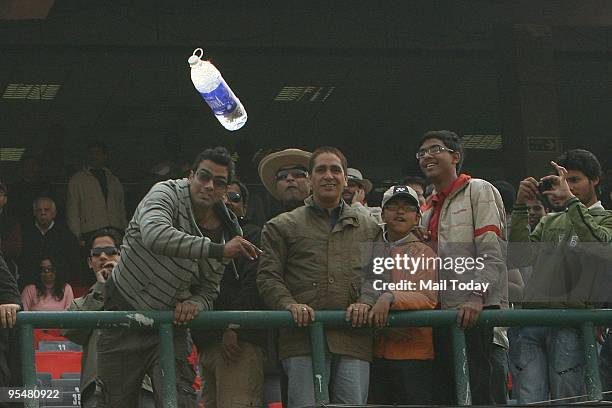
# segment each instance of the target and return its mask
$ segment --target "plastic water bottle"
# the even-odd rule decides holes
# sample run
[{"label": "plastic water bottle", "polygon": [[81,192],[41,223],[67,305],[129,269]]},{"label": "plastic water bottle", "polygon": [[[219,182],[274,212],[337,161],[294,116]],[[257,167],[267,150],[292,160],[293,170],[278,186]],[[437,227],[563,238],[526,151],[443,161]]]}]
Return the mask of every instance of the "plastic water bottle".
[{"label": "plastic water bottle", "polygon": [[203,52],[202,48],[197,48],[188,60],[191,70],[191,79],[196,89],[211,109],[218,120],[227,130],[234,131],[243,127],[247,120],[247,113],[242,104],[229,87],[216,67],[208,61],[201,59]]}]

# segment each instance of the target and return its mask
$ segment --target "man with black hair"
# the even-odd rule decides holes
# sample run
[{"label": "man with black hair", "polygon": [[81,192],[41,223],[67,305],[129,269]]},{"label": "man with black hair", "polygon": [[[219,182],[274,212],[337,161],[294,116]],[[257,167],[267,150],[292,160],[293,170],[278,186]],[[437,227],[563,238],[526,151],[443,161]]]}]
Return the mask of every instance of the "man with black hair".
[{"label": "man with black hair", "polygon": [[[96,282],[89,290],[87,294],[72,301],[68,309],[70,311],[103,311],[104,301],[103,293],[105,284],[120,256],[119,246],[120,241],[116,233],[110,230],[103,230],[95,232],[87,246],[89,253],[87,261],[90,268],[94,274]],[[85,329],[72,329],[64,330],[62,334],[73,342],[83,346],[80,382],[81,406],[85,408],[96,407],[95,387],[95,380],[97,373],[97,341],[100,334],[100,329]],[[146,376],[141,394],[140,408],[153,406],[151,391],[151,380]],[[122,373],[127,376],[132,373]]]},{"label": "man with black hair", "polygon": [[[380,240],[382,232],[372,217],[356,210],[342,201],[342,194],[347,183],[347,161],[342,152],[335,147],[320,147],[311,154],[309,164],[309,179],[314,194],[305,200],[305,205],[277,216],[265,224],[262,233],[262,255],[257,276],[257,285],[262,298],[272,310],[288,310],[299,328],[280,329],[279,355],[288,378],[288,408],[310,407],[314,405],[314,385],[309,335],[307,331],[300,329],[314,321],[317,310],[346,310],[345,318],[356,328],[368,323],[368,313],[379,295],[373,287],[373,274],[366,271],[373,249],[373,242]],[[368,330],[346,330],[326,329],[327,351],[325,357],[328,383],[319,382],[318,387],[329,387],[331,402],[363,406],[367,401],[370,362],[372,357],[372,333]]]},{"label": "man with black hair", "polygon": [[[238,400],[242,406],[258,407],[263,405],[264,389],[264,348],[266,344],[266,332],[261,330],[250,330],[231,327],[224,330],[191,330],[200,354],[201,370],[203,383],[202,394],[204,405],[208,408],[232,408]],[[256,286],[256,278],[258,262],[244,258],[235,260],[235,267],[231,263],[226,267],[220,286],[219,296],[214,303],[214,310],[262,310],[264,306]],[[246,239],[258,246],[262,229],[248,222],[245,216],[248,203],[248,189],[242,182],[235,180],[229,183],[225,203],[237,217]]]},{"label": "man with black hair", "polygon": [[[434,185],[434,190],[424,208],[421,223],[431,238],[434,249],[442,259],[467,259],[480,260],[482,267],[473,266],[460,270],[445,265],[439,271],[439,276],[442,281],[458,280],[464,283],[471,283],[474,290],[453,290],[451,286],[440,292],[439,302],[442,309],[457,309],[457,325],[465,331],[472,400],[476,404],[491,404],[491,371],[490,358],[493,342],[493,327],[474,327],[483,308],[498,308],[507,301],[508,291],[507,269],[505,261],[506,237],[505,213],[501,196],[495,187],[486,181],[459,173],[464,159],[463,147],[456,133],[446,130],[428,132],[421,138],[416,156],[421,169],[429,182]],[[452,363],[450,338],[445,330],[435,330],[437,382],[436,395],[441,403],[452,403]]]},{"label": "man with black hair", "polygon": [[[259,249],[241,236],[242,232],[235,216],[227,210],[223,200],[229,182],[234,174],[234,164],[228,150],[221,146],[201,152],[196,158],[188,178],[157,183],[142,200],[126,230],[122,247],[122,254],[105,286],[104,310],[174,310],[174,324],[181,325],[191,322],[201,311],[211,310],[219,291],[219,285],[225,266],[230,259],[244,257],[254,260],[260,255]],[[159,336],[151,331],[123,329],[102,330],[98,343],[98,372],[97,385],[98,407],[135,406],[142,379],[145,373],[151,376],[156,404],[161,404],[161,379],[159,359]],[[178,328],[175,332],[175,349],[177,361],[184,361],[191,352],[191,339],[187,330]],[[194,406],[196,394],[188,387],[181,387],[181,381],[177,381],[178,406]],[[192,375],[192,371],[177,363],[177,379]],[[128,377],[118,376],[117,372],[134,374]]]},{"label": "man with black hair", "polygon": [[[524,288],[523,308],[588,308],[602,300],[593,297],[593,288],[598,288],[598,272],[606,275],[606,261],[598,258],[598,254],[608,253],[612,239],[612,212],[604,209],[596,196],[601,174],[601,167],[595,155],[584,149],[574,149],[564,153],[552,164],[557,174],[546,176],[539,181],[531,176],[520,182],[515,206],[512,215],[511,242],[532,242],[518,249],[515,243],[509,252],[512,262],[518,266],[533,265],[533,274]],[[517,367],[521,373],[515,386],[519,404],[564,398],[564,402],[571,403],[571,398],[584,394],[585,386],[583,375],[585,361],[580,331],[574,328],[546,327],[522,327],[519,338],[519,357]],[[545,215],[531,232],[528,228],[527,202],[536,198],[543,193],[555,207],[561,207],[565,210]]]},{"label": "man with black hair", "polygon": [[123,187],[118,179],[107,166],[108,158],[108,148],[103,142],[93,142],[88,145],[89,163],[72,176],[68,184],[66,203],[66,217],[68,226],[83,247],[90,238],[90,234],[101,228],[112,228],[122,232],[126,225],[126,216]]}]

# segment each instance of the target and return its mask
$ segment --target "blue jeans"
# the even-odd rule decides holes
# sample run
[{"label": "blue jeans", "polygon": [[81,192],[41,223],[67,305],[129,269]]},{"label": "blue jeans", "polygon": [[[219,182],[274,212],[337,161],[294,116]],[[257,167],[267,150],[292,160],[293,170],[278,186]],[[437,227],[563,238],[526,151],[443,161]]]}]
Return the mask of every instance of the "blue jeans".
[{"label": "blue jeans", "polygon": [[[326,353],[326,373],[329,383],[317,385],[330,388],[330,398],[332,403],[356,405],[363,405],[367,403],[370,363],[350,357],[330,353]],[[288,408],[298,408],[315,406],[313,376],[311,355],[287,358],[281,361],[288,378]]]},{"label": "blue jeans", "polygon": [[[517,391],[517,404],[524,404],[582,395],[586,392],[583,374],[584,368],[583,342],[579,332],[572,328],[542,327],[523,327],[518,330],[515,346],[518,346],[517,357],[512,362],[519,373],[515,387]],[[574,402],[578,399],[566,399],[563,403]]]},{"label": "blue jeans", "polygon": [[[612,391],[612,335],[607,334],[599,355],[599,369],[602,388],[602,391],[607,392]],[[609,394],[604,394],[604,401],[612,401],[612,393],[607,393]]]}]

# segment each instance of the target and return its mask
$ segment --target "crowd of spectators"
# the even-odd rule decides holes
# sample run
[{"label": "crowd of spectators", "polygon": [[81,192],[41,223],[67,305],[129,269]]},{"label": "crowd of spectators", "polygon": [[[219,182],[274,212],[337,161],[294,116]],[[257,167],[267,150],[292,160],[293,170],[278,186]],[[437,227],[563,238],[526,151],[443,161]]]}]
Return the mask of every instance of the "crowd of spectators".
[{"label": "crowd of spectators", "polygon": [[[261,196],[254,201],[226,148],[207,149],[197,156],[186,178],[166,179],[180,173],[173,158],[151,168],[153,186],[147,191],[128,223],[123,186],[108,167],[109,150],[102,142],[88,146],[88,163],[70,177],[65,197],[59,197],[50,183],[41,177],[41,166],[35,156],[25,156],[21,163],[21,179],[10,185],[0,182],[0,233],[2,273],[10,277],[2,286],[0,313],[2,327],[0,373],[2,384],[9,384],[9,340],[16,310],[174,310],[179,406],[195,406],[194,369],[186,361],[194,343],[200,353],[200,370],[203,380],[202,399],[207,408],[262,405],[267,358],[278,355],[283,401],[290,408],[314,406],[313,380],[308,331],[301,330],[316,320],[317,310],[343,310],[354,329],[326,329],[325,368],[328,380],[330,402],[349,404],[455,404],[451,335],[446,328],[391,328],[387,326],[390,310],[457,310],[457,325],[465,334],[473,403],[487,405],[508,403],[508,373],[513,380],[512,398],[523,404],[559,399],[578,402],[585,392],[581,333],[571,328],[477,326],[481,310],[516,308],[587,308],[608,306],[600,288],[595,295],[592,288],[612,270],[609,256],[612,239],[612,213],[601,205],[602,169],[594,153],[579,149],[569,150],[552,162],[550,175],[539,178],[528,176],[516,187],[505,181],[486,181],[461,172],[465,156],[460,138],[452,131],[433,131],[424,134],[414,152],[422,174],[406,176],[386,191],[377,207],[367,201],[374,184],[335,147],[320,147],[312,153],[294,148],[270,152],[258,161],[258,177],[278,208],[264,224],[248,217],[263,212]],[[146,331],[118,329],[110,330],[69,330],[64,335],[84,347],[81,387],[83,406],[148,406],[161,403],[161,369],[159,365],[159,338]],[[281,329],[276,333],[232,327],[216,331],[192,330],[181,327],[206,310],[287,310],[299,328]],[[480,260],[482,266],[459,270],[456,262],[417,266],[411,271],[396,265],[379,274],[373,271],[373,259],[401,257]],[[603,388],[612,391],[612,348],[604,327],[599,329],[604,347],[601,357]],[[593,260],[585,261],[586,254],[592,257],[591,241],[605,246]],[[475,284],[466,291],[448,287],[452,281]],[[88,287],[83,297],[74,296],[76,287]]]}]

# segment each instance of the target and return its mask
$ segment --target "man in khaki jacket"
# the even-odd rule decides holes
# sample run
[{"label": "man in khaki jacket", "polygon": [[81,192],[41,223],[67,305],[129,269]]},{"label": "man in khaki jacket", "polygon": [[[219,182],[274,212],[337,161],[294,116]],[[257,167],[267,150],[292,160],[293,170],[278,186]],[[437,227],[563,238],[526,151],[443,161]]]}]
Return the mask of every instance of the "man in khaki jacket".
[{"label": "man in khaki jacket", "polygon": [[[342,193],[347,181],[346,175],[347,165],[344,155],[337,148],[323,147],[314,151],[308,165],[313,195],[306,199],[306,205],[273,218],[263,227],[262,238],[263,253],[260,259],[257,282],[261,297],[271,309],[290,311],[298,326],[303,327],[314,321],[316,309],[346,310],[346,316],[356,328],[366,323],[369,311],[378,295],[373,288],[371,275],[363,276],[371,255],[373,242],[381,239],[381,231],[372,218],[355,211],[342,200]],[[335,403],[366,404],[369,381],[369,364],[372,354],[372,332],[368,329],[338,330],[327,329],[326,334],[327,342],[326,369],[331,387],[331,401]],[[285,329],[280,331],[279,354],[289,379],[288,392],[288,407],[299,408],[314,405],[314,394],[309,333],[302,329]]]}]

